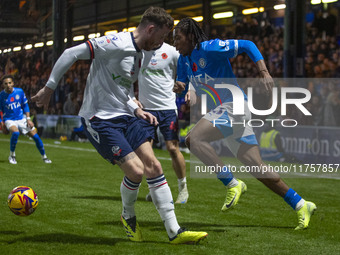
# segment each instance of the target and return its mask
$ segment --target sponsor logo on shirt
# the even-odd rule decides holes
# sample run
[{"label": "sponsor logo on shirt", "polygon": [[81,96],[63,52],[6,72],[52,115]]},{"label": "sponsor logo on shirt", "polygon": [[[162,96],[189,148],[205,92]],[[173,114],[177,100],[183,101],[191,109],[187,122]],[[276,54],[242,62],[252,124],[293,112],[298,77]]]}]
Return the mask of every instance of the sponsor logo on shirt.
[{"label": "sponsor logo on shirt", "polygon": [[9,109],[13,110],[17,108],[20,108],[21,106],[20,102],[13,102],[15,103],[11,103],[7,105],[6,104],[7,109]]},{"label": "sponsor logo on shirt", "polygon": [[160,69],[152,69],[144,68],[144,70],[143,68],[141,72],[143,75],[156,76],[162,76],[166,77],[165,76],[164,70]]},{"label": "sponsor logo on shirt", "polygon": [[219,46],[223,47],[227,44],[226,43],[225,41],[219,41]]},{"label": "sponsor logo on shirt", "polygon": [[121,77],[120,75],[115,76],[115,74],[112,74],[112,76],[113,80],[114,80]]}]

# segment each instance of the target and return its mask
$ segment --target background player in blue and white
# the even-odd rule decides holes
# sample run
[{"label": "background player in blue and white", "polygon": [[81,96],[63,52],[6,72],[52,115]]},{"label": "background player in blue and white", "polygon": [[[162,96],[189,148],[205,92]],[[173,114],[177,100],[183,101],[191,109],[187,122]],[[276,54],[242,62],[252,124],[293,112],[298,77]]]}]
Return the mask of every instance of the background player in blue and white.
[{"label": "background player in blue and white", "polygon": [[150,135],[140,124],[141,119],[147,119],[152,124],[157,124],[156,118],[152,114],[145,112],[134,103],[130,96],[133,92],[133,84],[137,79],[141,63],[142,53],[141,49],[150,50],[162,44],[173,25],[173,18],[164,9],[157,7],[150,7],[144,13],[137,29],[131,33],[125,32],[93,39],[74,47],[65,50],[56,63],[45,87],[40,90],[31,100],[37,102],[38,106],[46,105],[63,74],[79,59],[93,59],[87,79],[83,102],[79,114],[82,118],[82,122],[87,137],[103,158],[110,162],[119,166],[125,174],[120,188],[123,206],[121,219],[128,238],[133,241],[143,241],[139,226],[136,220],[135,205],[140,184],[145,174],[153,202],[157,209],[164,224],[171,243],[185,243],[189,242],[196,243],[208,235],[204,232],[186,231],[179,226],[176,218],[172,196],[160,163],[156,158],[149,142]]},{"label": "background player in blue and white", "polygon": [[46,156],[43,143],[39,136],[35,127],[33,123],[30,118],[30,113],[27,99],[24,92],[21,88],[14,87],[14,80],[13,76],[9,75],[5,75],[2,79],[2,84],[4,89],[0,94],[0,109],[3,113],[3,121],[0,120],[3,130],[7,130],[11,132],[10,146],[10,150],[9,163],[13,164],[17,164],[15,150],[20,132],[25,135],[30,136],[34,140],[43,160],[43,162],[48,163],[53,163]]},{"label": "background player in blue and white", "polygon": [[[142,63],[142,67],[138,77],[139,94],[138,98],[142,108],[156,117],[158,122],[158,126],[165,140],[166,147],[172,159],[172,165],[178,179],[178,189],[179,193],[175,203],[182,204],[186,203],[189,196],[187,188],[186,173],[186,166],[184,158],[179,149],[178,126],[176,99],[176,95],[173,91],[179,54],[174,47],[164,42],[159,48],[152,51],[143,51],[144,56]],[[148,122],[143,120],[142,124],[152,136],[153,140],[155,139],[156,127]],[[151,200],[150,193],[146,197],[147,200]]]},{"label": "background player in blue and white", "polygon": [[[221,83],[222,79],[238,87],[229,59],[245,52],[256,65],[266,89],[269,93],[273,85],[273,81],[267,69],[262,56],[254,43],[244,40],[221,40],[217,39],[208,41],[198,23],[188,17],[181,20],[175,28],[174,33],[175,47],[181,54],[178,64],[178,82],[187,83],[191,81],[189,91],[186,96],[187,101],[193,103],[196,99],[196,92],[199,96],[205,91],[200,88],[214,88],[214,83]],[[209,166],[219,165],[223,171],[218,172],[217,176],[227,188],[227,196],[221,211],[226,211],[238,203],[241,194],[245,192],[247,188],[244,182],[236,179],[224,164],[210,144],[213,141],[225,138],[231,151],[242,163],[248,166],[266,167],[261,158],[256,138],[251,127],[240,125],[223,124],[214,126],[212,120],[221,118],[240,123],[247,121],[252,117],[246,103],[245,106],[245,115],[234,115],[232,109],[233,97],[229,90],[216,88],[216,93],[220,98],[221,104],[217,107],[213,105],[213,100],[208,101],[211,110],[199,121],[187,136],[187,144],[191,151],[204,163]],[[298,225],[295,230],[307,228],[312,214],[316,209],[315,204],[304,200],[280,178],[279,174],[268,171],[264,173],[251,173],[274,192],[282,197],[298,213]],[[247,101],[247,97],[242,90],[245,103]]]}]

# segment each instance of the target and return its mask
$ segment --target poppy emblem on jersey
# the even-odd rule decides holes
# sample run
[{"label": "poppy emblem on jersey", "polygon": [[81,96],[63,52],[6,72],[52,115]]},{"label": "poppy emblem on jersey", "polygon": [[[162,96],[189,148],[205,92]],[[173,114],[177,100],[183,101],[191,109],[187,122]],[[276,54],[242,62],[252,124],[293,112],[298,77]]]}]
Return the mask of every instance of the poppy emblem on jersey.
[{"label": "poppy emblem on jersey", "polygon": [[14,101],[14,97],[11,97],[10,100],[10,102],[13,102]]},{"label": "poppy emblem on jersey", "polygon": [[107,39],[107,43],[110,43],[110,41],[111,40]]},{"label": "poppy emblem on jersey", "polygon": [[201,68],[205,68],[206,64],[206,60],[204,58],[200,58],[199,61],[199,65]]},{"label": "poppy emblem on jersey", "polygon": [[121,149],[119,146],[114,146],[113,145],[112,150],[114,156],[119,156],[122,150]]},{"label": "poppy emblem on jersey", "polygon": [[197,70],[197,64],[195,63],[193,63],[193,67],[192,68],[193,72],[196,72]]},{"label": "poppy emblem on jersey", "polygon": [[150,62],[151,65],[157,65],[157,60],[155,59],[151,59]]},{"label": "poppy emblem on jersey", "polygon": [[166,53],[162,53],[162,59],[167,59],[168,57]]}]

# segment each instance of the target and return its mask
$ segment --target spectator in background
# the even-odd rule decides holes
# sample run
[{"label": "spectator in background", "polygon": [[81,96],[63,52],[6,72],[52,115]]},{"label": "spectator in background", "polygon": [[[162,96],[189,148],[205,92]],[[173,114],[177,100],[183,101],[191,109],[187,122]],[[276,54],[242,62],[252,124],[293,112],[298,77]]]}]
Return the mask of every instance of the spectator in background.
[{"label": "spectator in background", "polygon": [[79,111],[77,99],[75,96],[75,94],[71,92],[72,93],[69,93],[66,101],[63,106],[63,114],[68,115],[77,115]]},{"label": "spectator in background", "polygon": [[262,159],[266,161],[280,161],[282,162],[284,158],[284,148],[283,150],[281,139],[280,132],[275,129],[274,127],[270,126],[269,126],[261,133],[260,140],[260,151]]}]

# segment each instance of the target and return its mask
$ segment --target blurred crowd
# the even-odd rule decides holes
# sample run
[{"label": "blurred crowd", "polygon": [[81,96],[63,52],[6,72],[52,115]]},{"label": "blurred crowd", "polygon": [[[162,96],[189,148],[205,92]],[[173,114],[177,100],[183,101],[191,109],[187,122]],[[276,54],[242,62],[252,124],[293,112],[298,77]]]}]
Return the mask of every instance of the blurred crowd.
[{"label": "blurred crowd", "polygon": [[[330,13],[317,12],[312,23],[307,23],[307,30],[306,53],[304,70],[306,78],[340,78],[340,49],[336,34],[336,17]],[[283,78],[284,32],[282,25],[275,27],[267,20],[259,22],[254,18],[245,18],[231,27],[226,27],[221,31],[215,27],[211,31],[210,38],[229,39],[243,39],[253,41],[262,53],[270,73],[275,78]],[[21,87],[29,98],[37,93],[46,83],[52,68],[52,52],[50,47],[32,50],[2,54],[0,61],[0,77],[7,73],[16,76],[16,87]],[[340,82],[336,83],[336,79],[310,79],[304,86],[311,91],[312,99],[304,106],[311,112],[313,116],[303,116],[300,111],[293,107],[288,112],[286,118],[298,118],[301,125],[340,126],[340,117],[338,113],[340,109]],[[82,103],[83,92],[85,87],[90,61],[77,61],[65,75],[54,95],[48,108],[44,109],[38,108],[34,105],[29,105],[34,112],[48,114],[77,115]],[[230,60],[235,74],[238,78],[251,78],[258,77],[258,71],[247,55],[242,54]],[[268,109],[271,103],[270,96],[266,95],[260,86],[256,86],[248,81],[240,85],[246,90],[249,85],[254,87],[254,108],[259,109]],[[178,97],[177,102],[179,120],[190,121],[190,109],[184,102],[184,97]],[[276,86],[290,86],[285,82],[277,82]]]}]

